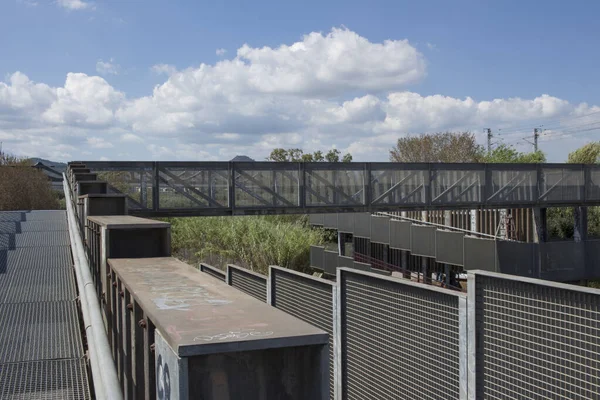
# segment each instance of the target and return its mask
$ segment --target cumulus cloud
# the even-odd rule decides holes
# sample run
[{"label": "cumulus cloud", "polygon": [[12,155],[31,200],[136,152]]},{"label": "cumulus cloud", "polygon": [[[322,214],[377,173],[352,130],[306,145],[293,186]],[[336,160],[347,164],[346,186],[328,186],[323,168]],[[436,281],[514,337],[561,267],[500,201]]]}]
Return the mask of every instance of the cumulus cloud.
[{"label": "cumulus cloud", "polygon": [[57,5],[64,8],[68,10],[76,10],[74,11],[83,10],[94,10],[96,6],[92,3],[81,0],[57,0]]},{"label": "cumulus cloud", "polygon": [[[402,135],[449,130],[479,130],[483,127],[523,125],[529,121],[580,117],[579,123],[600,123],[600,108],[583,103],[578,105],[546,94],[534,98],[480,99],[435,95],[424,96],[409,90],[411,84],[422,79],[426,73],[424,57],[406,40],[391,40],[375,43],[347,29],[334,29],[327,34],[311,33],[294,43],[277,47],[240,47],[234,56],[211,65],[205,64],[180,70],[169,64],[157,64],[151,70],[168,76],[147,96],[129,98],[101,77],[77,73],[68,73],[64,85],[56,87],[34,82],[18,71],[0,83],[0,137],[13,152],[67,160],[89,150],[97,157],[168,160],[227,160],[238,154],[246,154],[258,160],[264,159],[273,147],[301,147],[308,151],[325,150],[335,147],[352,153],[356,160],[386,161],[390,147]],[[565,157],[564,143],[548,141],[551,160],[553,148]],[[576,134],[569,143],[575,147],[581,144]],[[582,117],[598,110],[596,117]]]},{"label": "cumulus cloud", "polygon": [[99,74],[104,75],[116,75],[119,73],[120,67],[119,65],[115,63],[113,58],[112,58],[108,61],[98,60],[96,64],[96,70]]},{"label": "cumulus cloud", "polygon": [[158,74],[162,74],[171,75],[178,71],[177,70],[175,66],[167,64],[158,64],[153,66],[152,65],[151,69],[154,73]]},{"label": "cumulus cloud", "polygon": [[110,127],[115,121],[115,113],[125,98],[124,94],[116,90],[102,78],[97,76],[91,76],[81,73],[68,73],[64,87],[55,88],[55,99],[50,106],[41,115],[42,119],[51,124],[84,127]]},{"label": "cumulus cloud", "polygon": [[226,54],[227,50],[223,48],[220,48],[216,50],[216,55],[218,56],[222,56]]}]

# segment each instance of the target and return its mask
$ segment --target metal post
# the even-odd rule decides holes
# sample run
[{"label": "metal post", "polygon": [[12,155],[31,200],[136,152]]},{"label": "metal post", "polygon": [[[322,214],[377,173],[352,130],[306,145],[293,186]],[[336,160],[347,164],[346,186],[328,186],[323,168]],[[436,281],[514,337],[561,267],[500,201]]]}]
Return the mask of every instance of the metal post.
[{"label": "metal post", "polygon": [[535,264],[535,269],[536,273],[535,278],[541,279],[541,275],[543,259],[541,255],[542,243],[547,242],[547,210],[548,209],[544,208],[537,207],[533,209],[534,217],[534,223],[535,227],[534,231],[535,237],[535,241],[538,243]]},{"label": "metal post", "polygon": [[574,242],[582,242],[588,239],[588,211],[587,207],[581,207],[576,207],[573,209],[574,213]]},{"label": "metal post", "polygon": [[159,176],[159,166],[158,162],[154,162],[153,165],[153,174],[152,197],[152,207],[154,211],[158,211],[159,207],[159,200],[160,196],[159,194],[160,190],[159,181],[160,177]]},{"label": "metal post", "polygon": [[147,186],[146,171],[141,169],[140,174],[140,199],[141,203],[144,208],[148,208],[147,201]]}]

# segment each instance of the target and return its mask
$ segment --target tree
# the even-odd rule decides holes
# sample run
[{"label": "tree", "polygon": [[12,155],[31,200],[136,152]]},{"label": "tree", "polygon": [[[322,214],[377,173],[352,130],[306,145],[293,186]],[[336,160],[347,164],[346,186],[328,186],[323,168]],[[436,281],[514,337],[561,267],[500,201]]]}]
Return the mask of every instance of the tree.
[{"label": "tree", "polygon": [[482,161],[489,163],[544,163],[546,160],[545,154],[541,151],[526,153],[518,152],[514,147],[503,144],[500,144],[489,153],[484,155]]},{"label": "tree", "polygon": [[[277,148],[272,151],[267,159],[268,161],[285,162],[321,162],[325,161],[330,162],[340,162],[340,158],[341,152],[337,149],[330,149],[324,156],[322,151],[316,151],[313,153],[304,153],[302,149],[294,148],[289,149]],[[348,153],[341,158],[341,162],[352,162],[352,155]]]},{"label": "tree", "polygon": [[484,150],[482,146],[477,144],[473,133],[467,132],[456,133],[450,132],[442,132],[432,134],[422,134],[418,136],[411,136],[399,138],[395,147],[390,150],[390,161],[397,162],[444,162],[448,163],[465,162],[480,162],[484,156]]},{"label": "tree", "polygon": [[[574,212],[573,208],[550,208],[548,211],[548,227],[549,235],[553,237],[565,238],[572,238],[574,234]],[[568,156],[568,163],[589,164],[600,164],[600,142],[592,142],[572,152]],[[592,237],[600,236],[600,207],[588,207],[588,235]]]},{"label": "tree", "polygon": [[31,166],[27,159],[23,159],[6,153],[0,153],[0,210],[23,210],[46,209],[57,209],[59,206],[58,198],[53,192],[49,181],[44,173]]},{"label": "tree", "polygon": [[589,143],[582,147],[572,152],[568,155],[568,163],[593,164],[600,164],[600,142],[595,142]]}]

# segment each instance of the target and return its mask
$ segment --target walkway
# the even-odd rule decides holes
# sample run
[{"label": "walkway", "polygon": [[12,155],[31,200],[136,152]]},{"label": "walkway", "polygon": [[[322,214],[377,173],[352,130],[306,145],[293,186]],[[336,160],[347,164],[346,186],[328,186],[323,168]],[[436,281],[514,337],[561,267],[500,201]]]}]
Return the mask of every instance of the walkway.
[{"label": "walkway", "polygon": [[66,216],[65,211],[33,211],[29,212],[0,212],[0,399],[86,399],[90,397],[76,297],[76,284],[73,270]]}]

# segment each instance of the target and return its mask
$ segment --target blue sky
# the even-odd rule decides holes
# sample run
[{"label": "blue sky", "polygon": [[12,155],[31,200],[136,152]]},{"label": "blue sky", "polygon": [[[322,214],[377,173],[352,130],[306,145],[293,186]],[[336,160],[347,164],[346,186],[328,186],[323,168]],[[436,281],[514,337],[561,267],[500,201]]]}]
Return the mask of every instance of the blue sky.
[{"label": "blue sky", "polygon": [[397,136],[444,130],[472,130],[483,143],[482,128],[492,128],[497,138],[526,151],[532,147],[522,139],[538,126],[548,127],[540,145],[552,161],[564,161],[569,151],[600,137],[600,81],[598,77],[600,28],[595,18],[600,14],[600,2],[468,1],[355,1],[255,2],[28,0],[1,0],[0,7],[0,139],[8,149],[20,154],[61,159],[228,159],[237,153],[263,159],[273,146],[302,147],[308,150],[335,148],[352,152],[357,160],[384,161]]}]

